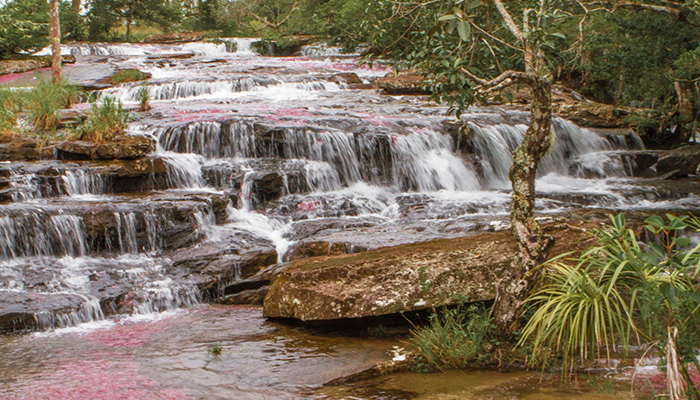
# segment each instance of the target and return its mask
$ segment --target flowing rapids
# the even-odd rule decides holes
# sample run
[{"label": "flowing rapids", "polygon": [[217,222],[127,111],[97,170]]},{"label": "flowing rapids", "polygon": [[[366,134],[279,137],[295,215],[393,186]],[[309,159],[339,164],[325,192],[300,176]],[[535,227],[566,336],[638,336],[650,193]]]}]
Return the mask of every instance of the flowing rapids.
[{"label": "flowing rapids", "polygon": [[[328,380],[357,370],[381,359],[393,343],[320,338],[262,321],[258,308],[204,307],[200,304],[221,294],[226,285],[246,277],[252,259],[266,259],[264,266],[293,259],[307,243],[340,243],[348,253],[398,244],[462,236],[475,231],[502,229],[508,226],[510,155],[525,133],[528,114],[508,107],[473,108],[457,120],[445,116],[445,109],[417,96],[385,96],[366,86],[391,70],[381,65],[358,65],[357,55],[343,55],[328,46],[307,46],[300,57],[264,58],[251,51],[252,39],[227,39],[222,42],[169,45],[115,44],[79,44],[64,46],[64,53],[76,55],[78,63],[65,69],[72,83],[96,87],[99,78],[123,68],[137,68],[152,75],[147,84],[153,111],[134,114],[127,134],[153,138],[157,150],[144,160],[129,162],[91,162],[45,161],[0,164],[0,332],[27,331],[50,332],[0,341],[0,385],[11,398],[52,398],[79,392],[90,398],[295,398]],[[700,205],[696,183],[680,189],[665,181],[632,177],[636,167],[634,155],[644,147],[634,134],[608,134],[581,128],[566,120],[554,120],[554,146],[539,168],[537,212],[543,217],[593,210],[693,210]],[[99,92],[97,97],[112,96],[135,108],[142,83],[123,83]],[[312,394],[320,398],[358,398],[338,390]],[[210,357],[205,348],[223,343],[223,357]],[[63,353],[44,358],[48,348],[61,348]],[[384,382],[387,394],[403,383]],[[529,388],[531,377],[520,382]]]}]

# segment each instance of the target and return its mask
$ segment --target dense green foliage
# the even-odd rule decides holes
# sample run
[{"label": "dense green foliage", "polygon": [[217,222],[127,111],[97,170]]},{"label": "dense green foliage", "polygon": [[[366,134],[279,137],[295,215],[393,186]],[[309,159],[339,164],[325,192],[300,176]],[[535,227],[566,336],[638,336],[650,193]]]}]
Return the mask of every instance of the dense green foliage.
[{"label": "dense green foliage", "polygon": [[0,58],[9,58],[13,53],[22,52],[31,52],[36,51],[44,47],[48,44],[48,31],[49,13],[48,2],[41,0],[12,0],[0,8]]},{"label": "dense green foliage", "polygon": [[94,40],[115,39],[113,29],[121,26],[125,27],[124,39],[131,40],[131,28],[134,23],[148,24],[155,25],[165,30],[169,29],[181,16],[181,5],[177,2],[172,2],[156,0],[92,0],[90,9],[88,13],[89,37]]},{"label": "dense green foliage", "polygon": [[[557,258],[541,267],[547,270],[545,284],[528,299],[529,308],[533,313],[524,329],[521,344],[532,340],[535,352],[552,352],[563,355],[563,367],[573,369],[576,363],[608,353],[617,343],[626,351],[630,344],[638,342],[654,345],[662,356],[672,349],[678,356],[682,372],[688,377],[687,364],[697,364],[697,350],[700,346],[700,285],[697,280],[700,270],[700,245],[689,247],[690,239],[682,233],[687,230],[700,233],[700,220],[667,215],[667,221],[657,215],[646,219],[645,231],[651,239],[646,243],[639,242],[634,232],[626,226],[625,217],[621,214],[611,218],[613,224],[594,229],[591,233],[597,242],[570,263]],[[677,341],[669,340],[669,333],[678,329]]]}]

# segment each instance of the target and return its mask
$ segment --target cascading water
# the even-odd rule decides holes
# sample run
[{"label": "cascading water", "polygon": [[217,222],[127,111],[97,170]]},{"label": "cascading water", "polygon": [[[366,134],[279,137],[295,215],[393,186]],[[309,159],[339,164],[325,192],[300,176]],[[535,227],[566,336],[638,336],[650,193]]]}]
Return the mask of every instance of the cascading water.
[{"label": "cascading water", "polygon": [[76,171],[65,171],[62,177],[64,185],[64,191],[67,196],[92,195],[100,195],[106,193],[106,184],[104,178],[96,174],[87,173],[81,169]]},{"label": "cascading water", "polygon": [[[153,74],[147,83],[154,109],[148,113],[135,113],[128,134],[149,136],[157,141],[156,152],[138,161],[58,163],[40,167],[11,166],[0,178],[6,205],[0,205],[0,291],[19,297],[15,304],[24,304],[32,294],[60,298],[64,308],[34,311],[36,325],[44,329],[102,319],[114,313],[148,313],[190,306],[202,298],[197,288],[207,271],[226,264],[236,267],[225,279],[241,277],[241,260],[247,253],[276,254],[279,263],[294,254],[297,245],[316,240],[342,244],[349,251],[464,234],[465,227],[489,226],[490,221],[505,219],[509,208],[508,179],[511,154],[526,130],[527,113],[492,108],[462,115],[469,132],[447,133],[443,109],[411,96],[382,96],[372,90],[357,90],[346,82],[375,79],[389,72],[384,66],[359,66],[336,49],[325,46],[304,47],[302,57],[268,58],[253,53],[251,44],[257,39],[224,39],[220,41],[165,45],[69,44],[61,51],[78,55],[79,62],[99,57],[113,70],[136,68]],[[538,175],[538,212],[558,212],[573,207],[645,208],[695,205],[698,199],[688,196],[679,201],[671,189],[640,188],[627,178],[634,168],[624,140],[580,128],[567,121],[555,119],[552,153],[543,160]],[[133,105],[142,82],[121,84],[101,92]],[[417,232],[412,238],[387,239],[387,232],[409,231]]]},{"label": "cascading water", "polygon": [[440,190],[457,191],[474,191],[480,188],[475,171],[471,170],[465,166],[464,162],[454,154],[451,138],[433,131],[427,131],[404,136],[391,136],[393,163],[393,171],[395,186],[404,191],[435,192]]}]

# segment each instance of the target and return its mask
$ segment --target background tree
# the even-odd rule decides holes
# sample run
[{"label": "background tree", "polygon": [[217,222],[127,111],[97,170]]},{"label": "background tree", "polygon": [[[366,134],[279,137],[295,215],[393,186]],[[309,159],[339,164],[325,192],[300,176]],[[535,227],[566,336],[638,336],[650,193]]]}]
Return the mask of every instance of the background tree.
[{"label": "background tree", "polygon": [[18,52],[30,52],[37,51],[48,44],[48,35],[49,9],[47,1],[43,0],[11,0],[0,8],[0,58],[6,59]]},{"label": "background tree", "polygon": [[50,14],[50,34],[52,57],[52,75],[53,83],[57,85],[61,83],[62,78],[61,76],[62,72],[61,59],[61,40],[59,16],[59,7],[58,0],[49,0]]},{"label": "background tree", "polygon": [[555,31],[555,21],[563,14],[558,1],[535,1],[509,2],[507,6],[499,0],[493,0],[487,3],[477,0],[469,2],[460,1],[415,3],[402,3],[394,11],[394,15],[408,20],[410,29],[419,28],[399,36],[397,43],[405,43],[404,55],[412,64],[424,70],[431,81],[433,91],[438,99],[446,100],[458,115],[468,106],[491,96],[497,95],[508,86],[517,85],[528,87],[530,95],[530,122],[522,142],[513,153],[513,163],[509,174],[512,186],[511,223],[518,250],[510,268],[497,277],[497,299],[492,313],[503,337],[509,336],[516,327],[520,309],[530,288],[537,279],[536,266],[545,261],[554,239],[543,234],[534,218],[535,194],[535,180],[538,166],[553,141],[551,99],[552,95],[553,69],[550,57],[556,43],[563,35]]},{"label": "background tree", "polygon": [[180,21],[181,11],[180,4],[176,2],[167,2],[156,0],[91,0],[89,15],[89,34],[92,39],[107,38],[111,30],[122,24],[124,24],[126,40],[131,40],[131,29],[134,23],[151,24],[156,25],[165,30],[169,30],[175,22]]}]

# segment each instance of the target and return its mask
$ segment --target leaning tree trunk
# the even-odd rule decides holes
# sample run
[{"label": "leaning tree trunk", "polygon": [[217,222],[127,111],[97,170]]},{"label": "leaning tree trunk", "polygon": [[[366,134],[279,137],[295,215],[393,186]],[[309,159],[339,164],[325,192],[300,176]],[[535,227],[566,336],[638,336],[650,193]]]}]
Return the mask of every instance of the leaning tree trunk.
[{"label": "leaning tree trunk", "polygon": [[687,142],[690,138],[691,131],[686,126],[694,121],[693,104],[693,93],[691,84],[685,82],[675,81],[674,85],[678,98],[678,111],[680,128],[678,131],[681,137],[676,137],[674,141],[683,142]]},{"label": "leaning tree trunk", "polygon": [[52,79],[55,84],[59,84],[61,80],[62,69],[61,64],[61,41],[59,19],[58,0],[50,0],[49,4],[50,8],[50,37],[52,49]]},{"label": "leaning tree trunk", "polygon": [[512,185],[511,216],[511,225],[518,249],[510,268],[503,272],[497,282],[497,300],[494,306],[493,315],[501,337],[508,338],[516,330],[520,309],[538,274],[528,274],[532,269],[546,260],[550,248],[553,243],[553,238],[542,234],[539,226],[534,218],[535,194],[535,181],[537,169],[541,160],[547,152],[553,139],[553,132],[551,127],[552,111],[551,81],[546,77],[532,75],[532,82],[529,83],[531,99],[530,112],[530,123],[522,142],[513,153],[513,163],[509,175]]},{"label": "leaning tree trunk", "polygon": [[75,22],[77,23],[80,15],[81,4],[81,0],[72,0],[72,14]]}]

